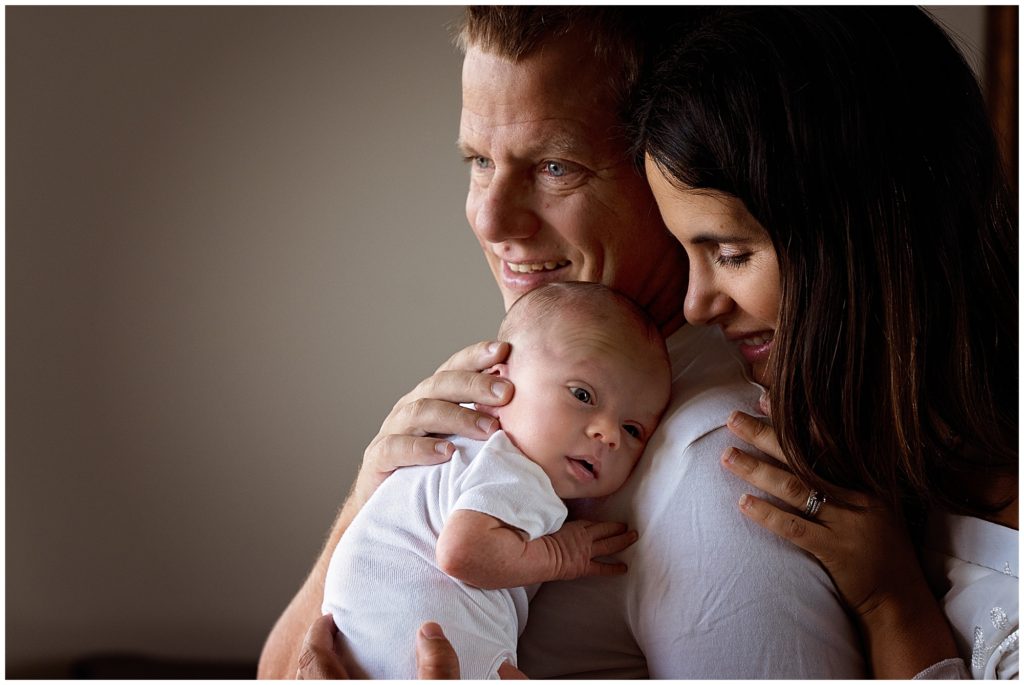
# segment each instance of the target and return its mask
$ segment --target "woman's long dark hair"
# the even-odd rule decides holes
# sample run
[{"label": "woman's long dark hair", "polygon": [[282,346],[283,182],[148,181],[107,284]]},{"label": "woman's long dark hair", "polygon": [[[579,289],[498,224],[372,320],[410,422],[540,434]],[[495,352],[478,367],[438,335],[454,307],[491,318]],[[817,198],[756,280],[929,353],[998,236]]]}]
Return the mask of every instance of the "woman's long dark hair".
[{"label": "woman's long dark hair", "polygon": [[738,197],[771,237],[780,265],[782,300],[770,368],[772,413],[781,443],[796,473],[810,486],[827,491],[827,481],[868,492],[898,506],[905,496],[960,512],[984,514],[1005,503],[969,498],[965,479],[1016,476],[1018,467],[1018,271],[1016,215],[976,79],[961,55],[927,13],[911,7],[731,8],[701,11],[645,81],[636,116],[638,150],[649,155],[680,187],[714,189]]}]

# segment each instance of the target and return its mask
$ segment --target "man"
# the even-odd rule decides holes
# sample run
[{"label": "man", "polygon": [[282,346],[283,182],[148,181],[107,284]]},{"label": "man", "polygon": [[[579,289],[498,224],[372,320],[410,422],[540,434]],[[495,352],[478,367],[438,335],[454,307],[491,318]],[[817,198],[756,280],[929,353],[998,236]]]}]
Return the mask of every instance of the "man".
[{"label": "man", "polygon": [[[714,330],[685,327],[683,315],[687,270],[684,252],[665,229],[646,183],[633,166],[625,134],[626,106],[645,58],[640,46],[653,47],[667,22],[650,9],[527,7],[470,8],[460,39],[465,53],[460,146],[471,169],[466,213],[507,305],[540,283],[569,280],[599,281],[623,292],[649,311],[668,338],[674,373],[673,402],[626,489],[586,512],[587,517],[628,522],[640,532],[640,540],[620,557],[631,568],[625,576],[546,584],[531,605],[531,619],[520,642],[520,667],[532,677],[773,678],[862,678],[864,666],[854,633],[824,572],[812,561],[744,521],[735,506],[743,488],[717,465],[721,453],[734,442],[723,425],[732,409],[757,406],[759,391],[744,378],[741,366]],[[259,665],[262,677],[291,677],[296,673],[304,633],[318,617],[325,567],[338,538],[380,481],[401,465],[435,463],[450,457],[450,444],[432,435],[459,434],[481,439],[497,428],[487,417],[455,403],[503,404],[513,391],[479,372],[504,357],[508,349],[480,344],[457,354],[398,403],[365,453],[362,470],[316,566],[269,636]],[[419,641],[424,653],[440,654],[429,673],[451,672],[452,654]],[[306,670],[324,661],[307,649],[303,657]],[[324,645],[324,626],[310,638]]]}]

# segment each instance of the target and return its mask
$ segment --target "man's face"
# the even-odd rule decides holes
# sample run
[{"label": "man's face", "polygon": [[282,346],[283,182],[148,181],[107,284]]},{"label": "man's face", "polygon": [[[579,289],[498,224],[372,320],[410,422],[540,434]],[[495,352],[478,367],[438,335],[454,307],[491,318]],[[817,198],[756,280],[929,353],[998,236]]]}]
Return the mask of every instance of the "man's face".
[{"label": "man's face", "polygon": [[681,316],[687,274],[685,253],[663,225],[646,182],[635,170],[626,149],[611,87],[607,84],[606,69],[570,37],[547,45],[516,64],[476,48],[468,49],[464,64],[460,146],[470,168],[470,186],[466,203],[467,218],[480,243],[503,296],[506,308],[524,293],[546,282],[578,280],[603,283],[632,297],[663,325]]}]

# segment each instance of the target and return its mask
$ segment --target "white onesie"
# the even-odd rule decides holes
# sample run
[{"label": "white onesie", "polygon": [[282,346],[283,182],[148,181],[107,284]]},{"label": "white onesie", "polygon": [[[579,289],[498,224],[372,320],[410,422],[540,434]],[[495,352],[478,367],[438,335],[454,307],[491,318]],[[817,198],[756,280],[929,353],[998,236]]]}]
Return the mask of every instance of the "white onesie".
[{"label": "white onesie", "polygon": [[568,512],[541,468],[522,455],[501,430],[484,442],[455,438],[456,453],[447,465],[401,468],[385,480],[351,523],[333,554],[325,582],[323,611],[332,613],[349,653],[364,672],[360,676],[376,679],[415,679],[415,633],[424,621],[438,621],[459,655],[463,679],[494,679],[501,663],[507,659],[516,666],[516,642],[526,623],[529,602],[538,587],[482,590],[453,579],[437,568],[435,550],[438,537],[449,515],[460,508],[482,512],[524,531],[531,540],[560,529]]}]

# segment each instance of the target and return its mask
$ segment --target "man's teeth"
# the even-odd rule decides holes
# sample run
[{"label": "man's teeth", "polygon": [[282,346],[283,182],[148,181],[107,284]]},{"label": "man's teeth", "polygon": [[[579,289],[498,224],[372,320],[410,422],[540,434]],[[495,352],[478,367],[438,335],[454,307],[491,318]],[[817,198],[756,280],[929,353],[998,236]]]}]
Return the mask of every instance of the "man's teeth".
[{"label": "man's teeth", "polygon": [[765,344],[771,340],[773,336],[770,334],[764,334],[760,335],[741,339],[740,342],[745,345],[752,346],[760,346]]},{"label": "man's teeth", "polygon": [[517,273],[530,273],[542,271],[548,271],[567,266],[570,262],[567,260],[561,260],[559,261],[553,261],[534,263],[517,263],[507,262],[510,270]]}]

